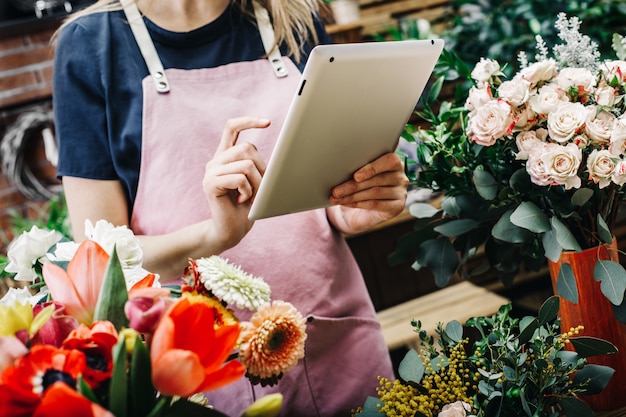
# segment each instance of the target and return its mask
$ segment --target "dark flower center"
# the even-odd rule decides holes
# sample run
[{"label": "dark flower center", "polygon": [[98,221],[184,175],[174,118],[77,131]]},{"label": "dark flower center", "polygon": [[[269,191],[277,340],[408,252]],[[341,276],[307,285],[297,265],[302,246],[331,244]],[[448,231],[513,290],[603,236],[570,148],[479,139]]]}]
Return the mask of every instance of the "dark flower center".
[{"label": "dark flower center", "polygon": [[59,381],[64,383],[73,389],[77,388],[76,387],[76,380],[69,374],[65,372],[53,369],[47,369],[42,378],[42,384],[44,392],[49,386]]},{"label": "dark flower center", "polygon": [[94,370],[105,372],[107,372],[109,366],[108,362],[103,355],[96,352],[90,352],[86,354],[86,363],[88,367]]},{"label": "dark flower center", "polygon": [[282,331],[275,331],[271,336],[268,341],[269,348],[272,350],[276,350],[280,348],[283,344],[286,338],[286,334]]}]

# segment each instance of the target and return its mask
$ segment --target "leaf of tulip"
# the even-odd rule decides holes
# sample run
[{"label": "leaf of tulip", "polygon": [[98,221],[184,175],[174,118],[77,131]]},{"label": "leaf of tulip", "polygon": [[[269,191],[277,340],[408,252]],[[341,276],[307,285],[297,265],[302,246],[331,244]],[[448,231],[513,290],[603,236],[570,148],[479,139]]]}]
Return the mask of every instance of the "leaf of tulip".
[{"label": "leaf of tulip", "polygon": [[130,412],[130,416],[147,416],[156,404],[156,390],[152,383],[151,365],[149,352],[146,346],[140,338],[136,337],[131,358],[129,374]]},{"label": "leaf of tulip", "polygon": [[626,290],[626,270],[617,262],[605,260],[599,260],[595,265],[593,274],[596,281],[601,281],[601,292],[610,300],[613,305],[621,305],[624,299],[624,295]]},{"label": "leaf of tulip", "polygon": [[110,381],[109,394],[109,405],[108,409],[117,417],[127,417],[128,407],[128,389],[126,373],[127,363],[126,341],[123,337],[113,348],[113,367]]},{"label": "leaf of tulip", "polygon": [[92,402],[96,403],[100,403],[96,396],[92,390],[81,375],[79,375],[77,381],[77,391]]},{"label": "leaf of tulip", "polygon": [[534,233],[542,233],[551,230],[550,222],[546,214],[533,203],[531,202],[522,202],[514,211],[511,215],[510,219],[512,223],[519,227],[529,230]]},{"label": "leaf of tulip", "polygon": [[573,270],[570,264],[563,263],[560,268],[558,274],[556,288],[559,295],[574,304],[578,304],[579,299],[578,295],[578,291],[576,282],[576,278],[574,275]]},{"label": "leaf of tulip", "polygon": [[228,416],[212,408],[208,408],[198,404],[189,401],[185,399],[180,399],[172,404],[164,413],[162,417],[178,417],[182,416],[189,417],[228,417]]},{"label": "leaf of tulip", "polygon": [[576,385],[584,383],[587,379],[586,389],[583,395],[587,395],[600,393],[607,385],[615,372],[613,368],[607,366],[591,364],[588,364],[578,371],[576,373],[574,377],[574,384]]},{"label": "leaf of tulip", "polygon": [[582,401],[580,399],[572,397],[573,398],[561,398],[560,402],[567,417],[586,417],[594,415],[593,411]]},{"label": "leaf of tulip", "polygon": [[100,291],[94,315],[94,321],[99,320],[107,320],[111,322],[118,331],[124,327],[128,327],[128,320],[124,311],[124,306],[128,299],[128,293],[122,267],[116,252],[116,248],[114,247],[108,263]]},{"label": "leaf of tulip", "polygon": [[617,348],[611,343],[605,340],[597,338],[584,336],[585,337],[574,337],[570,339],[575,351],[577,352],[579,356],[585,358],[600,355],[617,353]]}]

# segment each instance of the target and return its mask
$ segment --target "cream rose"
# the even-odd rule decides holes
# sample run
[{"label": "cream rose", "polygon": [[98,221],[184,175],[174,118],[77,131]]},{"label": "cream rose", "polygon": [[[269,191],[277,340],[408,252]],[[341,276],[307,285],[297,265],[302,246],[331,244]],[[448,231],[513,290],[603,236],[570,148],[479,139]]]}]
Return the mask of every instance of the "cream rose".
[{"label": "cream rose", "polygon": [[550,138],[560,143],[564,143],[570,139],[583,128],[587,117],[587,113],[585,108],[582,104],[578,103],[563,102],[552,112],[548,116],[547,125]]},{"label": "cream rose", "polygon": [[603,74],[605,78],[610,82],[616,77],[618,81],[622,82],[626,81],[626,61],[620,60],[608,60],[603,63],[601,69]]},{"label": "cream rose", "polygon": [[620,160],[616,165],[611,177],[612,181],[618,185],[621,186],[625,184],[626,182],[626,161],[622,160]]},{"label": "cream rose", "polygon": [[549,143],[544,143],[543,146],[537,146],[530,150],[526,164],[526,169],[530,177],[532,182],[540,186],[547,186],[553,184],[546,165],[541,157],[544,151],[548,147]]},{"label": "cream rose", "polygon": [[616,93],[615,89],[610,86],[604,84],[597,89],[596,88],[595,95],[595,99],[597,104],[603,106],[609,107],[615,104],[616,97]]},{"label": "cream rose", "polygon": [[622,117],[618,118],[611,132],[610,143],[609,148],[610,152],[614,155],[619,155],[623,154],[626,150],[626,120]]},{"label": "cream rose", "polygon": [[472,112],[481,107],[493,99],[490,88],[487,84],[481,88],[476,87],[472,87],[468,92],[468,96],[465,103],[465,108],[471,112]]},{"label": "cream rose", "polygon": [[548,132],[544,129],[538,129],[536,130],[523,131],[516,135],[516,141],[517,147],[519,151],[516,155],[516,159],[521,160],[526,160],[529,158],[529,154],[536,148],[543,148],[543,145]]},{"label": "cream rose", "polygon": [[600,189],[604,188],[610,184],[612,180],[612,176],[619,161],[607,150],[597,150],[592,151],[587,160],[587,168],[589,175],[589,179],[598,185]]},{"label": "cream rose", "polygon": [[513,106],[518,107],[527,102],[530,96],[530,83],[522,78],[517,78],[512,80],[503,82],[498,89],[498,96],[504,99]]},{"label": "cream rose", "polygon": [[471,405],[462,401],[456,401],[458,402],[451,403],[443,406],[437,417],[465,417],[470,410],[471,412]]},{"label": "cream rose", "polygon": [[547,115],[552,112],[561,104],[569,101],[564,91],[559,88],[557,84],[551,83],[545,85],[539,89],[537,93],[533,95],[529,98],[529,102],[534,112],[541,115]]},{"label": "cream rose", "polygon": [[583,68],[567,67],[569,68],[562,68],[556,78],[558,86],[567,92],[573,87],[580,91],[582,88],[582,92],[587,93],[592,93],[595,86],[595,79],[594,75],[590,70]]},{"label": "cream rose", "polygon": [[557,66],[556,62],[552,59],[549,59],[536,62],[523,69],[519,72],[519,76],[530,83],[534,87],[539,83],[543,81],[548,81],[552,79],[556,74],[557,70]]},{"label": "cream rose", "polygon": [[496,140],[511,132],[512,127],[514,123],[511,111],[511,106],[503,100],[493,100],[476,110],[474,117],[470,118],[468,125],[469,127],[471,140],[479,144],[486,146],[492,146]]},{"label": "cream rose", "polygon": [[513,111],[514,126],[513,131],[520,131],[527,130],[531,128],[536,124],[538,120],[538,116],[532,109],[528,103],[527,103],[517,108]]},{"label": "cream rose", "polygon": [[479,62],[475,66],[471,73],[471,78],[480,83],[484,83],[488,81],[492,76],[501,75],[500,64],[496,61],[491,59],[481,58]]},{"label": "cream rose", "polygon": [[587,107],[588,118],[585,124],[585,132],[589,138],[592,144],[597,146],[602,145],[607,145],[610,143],[612,131],[617,123],[617,118],[612,114],[606,111],[600,111],[598,114],[598,106],[592,105]]},{"label": "cream rose", "polygon": [[581,184],[581,179],[577,173],[582,160],[582,150],[572,143],[565,145],[565,146],[554,144],[545,148],[541,157],[544,161],[544,165],[546,168],[546,174],[550,177],[553,184],[564,185],[566,189],[576,188],[580,188]]}]

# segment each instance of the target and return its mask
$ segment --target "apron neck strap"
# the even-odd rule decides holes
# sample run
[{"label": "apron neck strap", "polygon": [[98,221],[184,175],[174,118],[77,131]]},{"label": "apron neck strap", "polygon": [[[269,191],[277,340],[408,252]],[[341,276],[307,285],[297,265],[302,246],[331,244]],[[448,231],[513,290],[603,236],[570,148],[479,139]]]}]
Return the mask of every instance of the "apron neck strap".
[{"label": "apron neck strap", "polygon": [[169,92],[170,88],[163,66],[152,41],[142,16],[134,1],[135,0],[120,0],[131,29],[145,61],[149,72],[154,82],[156,90],[160,93],[165,93]]},{"label": "apron neck strap", "polygon": [[[166,93],[170,91],[170,86],[161,61],[155,48],[142,16],[136,5],[134,0],[120,0],[122,6],[133,34],[152,78],[156,89],[160,93]],[[275,43],[275,38],[273,28],[267,11],[257,0],[253,1],[255,15],[259,29],[263,45],[272,68],[276,77],[285,77],[288,73],[287,67],[284,65],[280,50]]]}]

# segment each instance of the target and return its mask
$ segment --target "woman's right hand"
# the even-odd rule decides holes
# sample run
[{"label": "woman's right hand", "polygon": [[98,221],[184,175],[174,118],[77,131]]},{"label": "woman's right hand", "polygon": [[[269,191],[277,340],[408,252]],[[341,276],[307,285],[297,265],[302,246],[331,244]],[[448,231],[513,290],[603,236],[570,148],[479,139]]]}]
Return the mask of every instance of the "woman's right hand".
[{"label": "woman's right hand", "polygon": [[225,249],[235,246],[251,228],[254,222],[248,219],[248,213],[266,167],[265,163],[254,145],[247,142],[237,143],[240,132],[247,129],[256,128],[267,128],[270,124],[270,120],[253,117],[241,117],[228,120],[223,131],[220,143],[212,159],[206,164],[203,182],[203,190],[208,202],[212,215],[213,231],[219,239],[223,239]]}]

